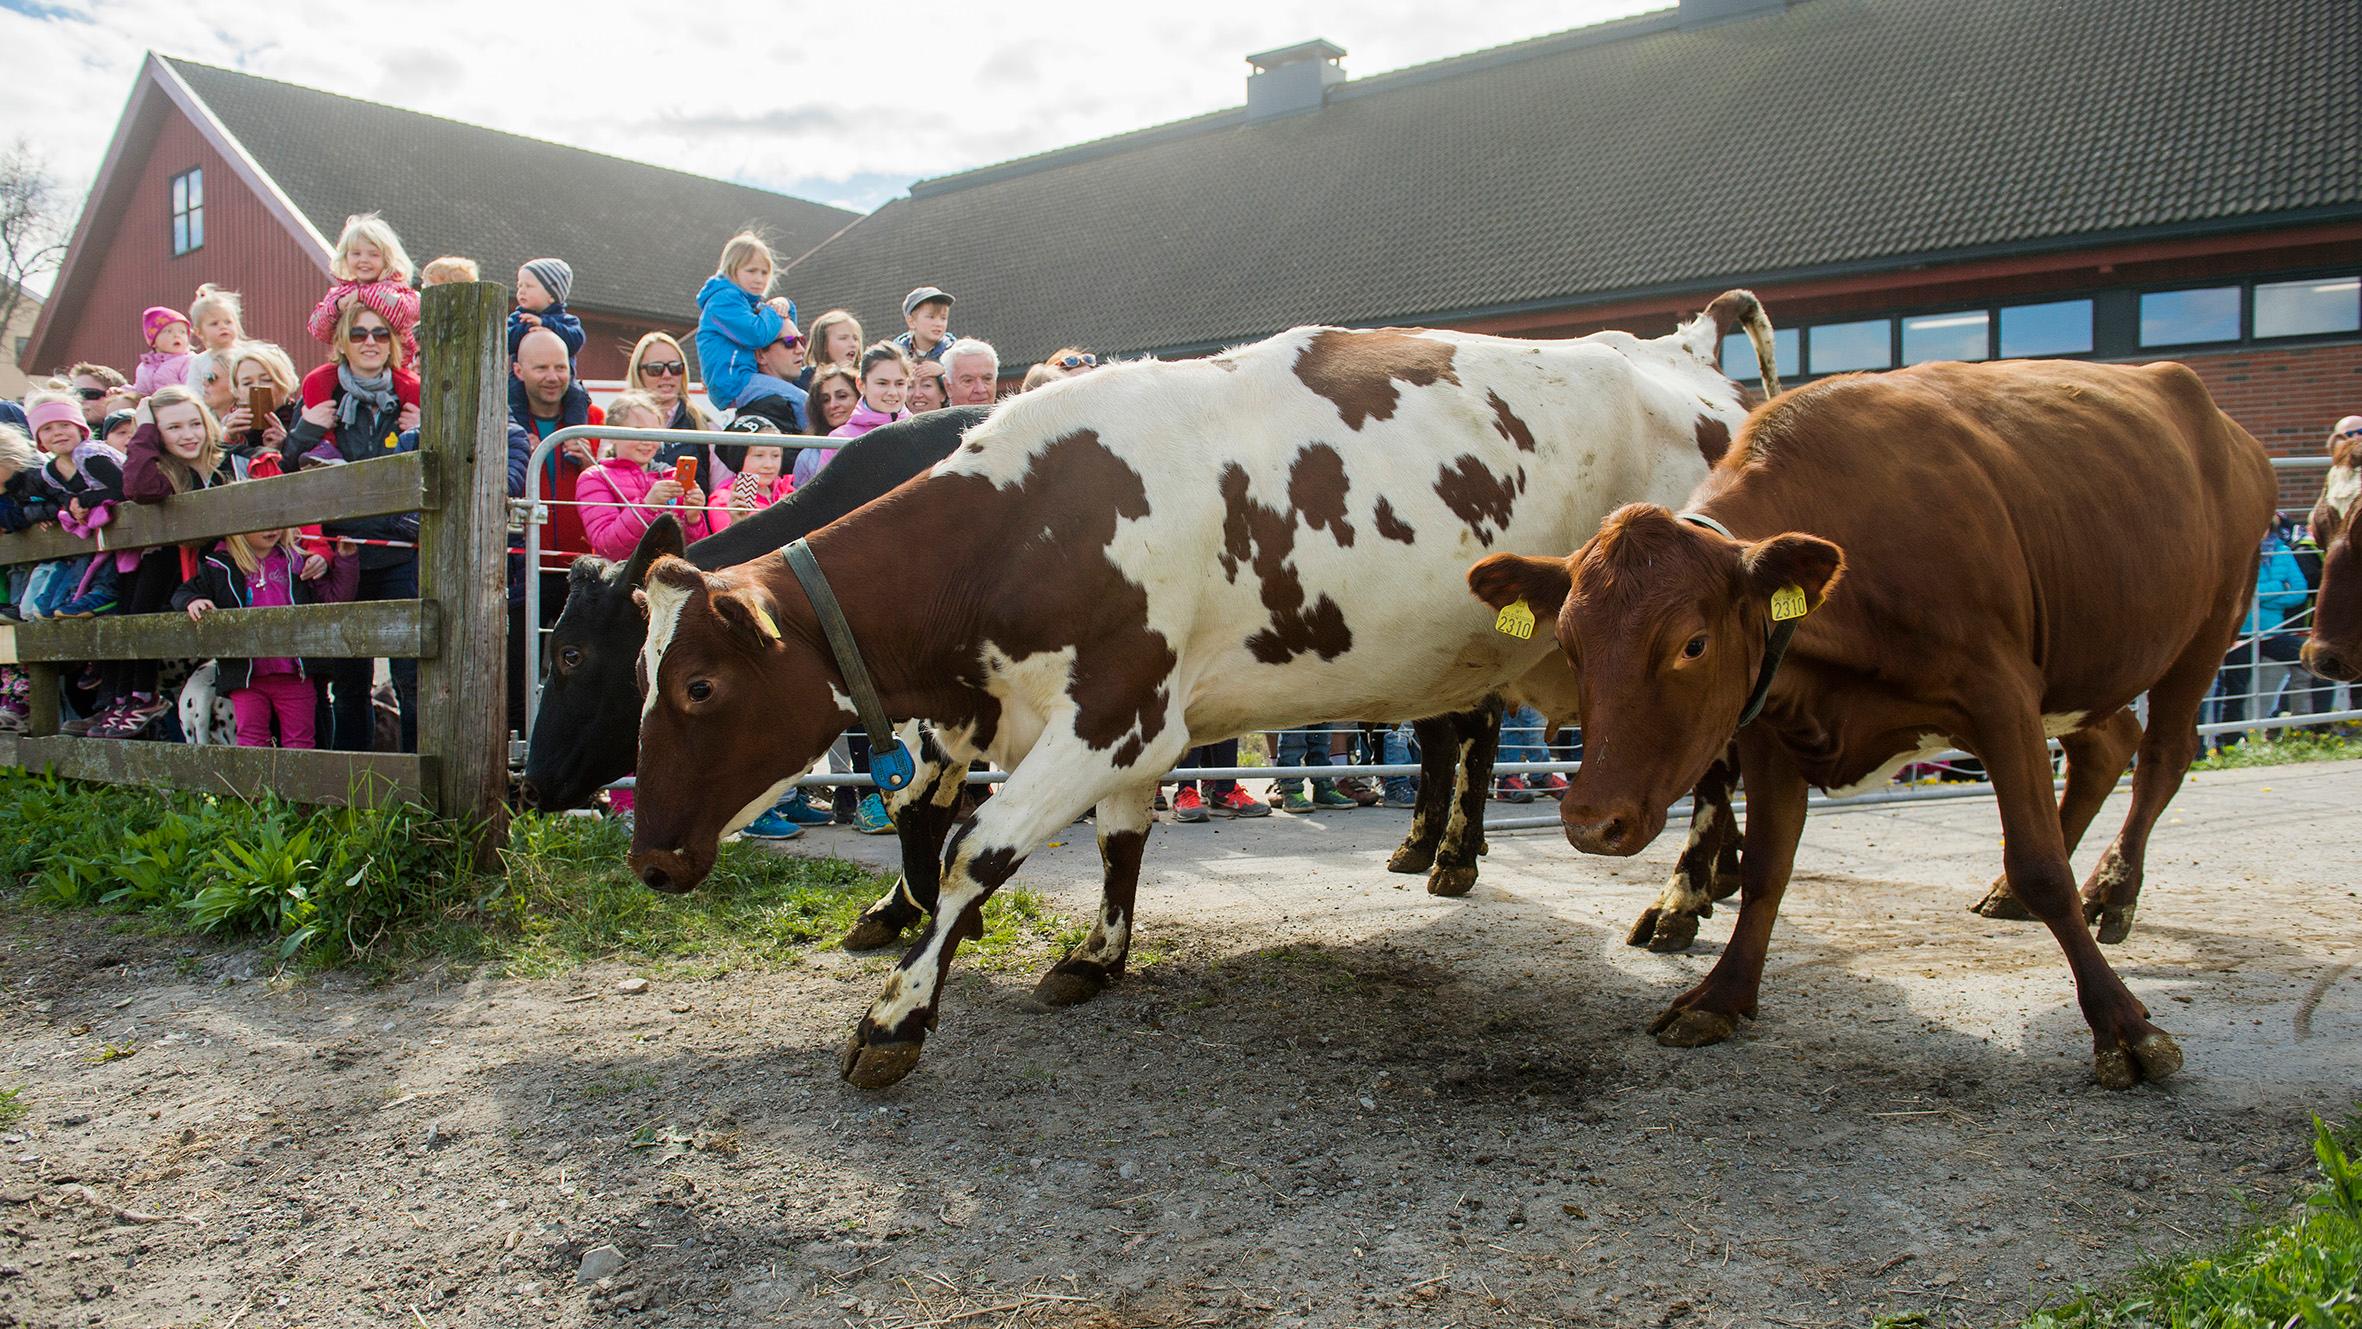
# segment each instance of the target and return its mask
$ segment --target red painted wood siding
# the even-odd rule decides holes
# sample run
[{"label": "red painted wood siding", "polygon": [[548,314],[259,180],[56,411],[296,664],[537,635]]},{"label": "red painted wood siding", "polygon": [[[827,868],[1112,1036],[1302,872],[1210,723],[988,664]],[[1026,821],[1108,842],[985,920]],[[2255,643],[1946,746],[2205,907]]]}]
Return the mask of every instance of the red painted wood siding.
[{"label": "red painted wood siding", "polygon": [[[140,333],[140,312],[153,304],[187,310],[200,283],[210,280],[242,292],[247,334],[285,346],[300,372],[325,361],[325,348],[310,338],[303,323],[328,281],[295,238],[175,106],[159,96],[148,147],[126,158],[120,169],[135,173],[112,215],[96,219],[71,290],[60,292],[72,305],[59,308],[43,347],[46,372],[84,359],[116,367],[129,377],[146,346]],[[171,180],[194,166],[204,171],[204,244],[177,258],[171,252]]]}]

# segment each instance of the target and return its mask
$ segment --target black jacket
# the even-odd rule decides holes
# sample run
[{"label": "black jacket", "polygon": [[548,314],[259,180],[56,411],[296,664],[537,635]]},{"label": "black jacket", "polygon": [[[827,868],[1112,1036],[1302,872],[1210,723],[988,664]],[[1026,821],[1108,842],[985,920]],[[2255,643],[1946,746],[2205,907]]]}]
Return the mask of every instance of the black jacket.
[{"label": "black jacket", "polygon": [[[170,605],[175,612],[183,612],[196,600],[210,600],[217,608],[244,608],[250,606],[251,590],[247,577],[225,550],[217,549],[200,559],[197,572],[174,592]],[[359,564],[356,559],[331,557],[327,574],[314,583],[295,578],[292,585],[292,601],[296,604],[342,603],[352,600],[357,591]],[[219,658],[216,689],[223,694],[251,685],[252,659]],[[324,677],[331,661],[297,659],[298,677]]]}]

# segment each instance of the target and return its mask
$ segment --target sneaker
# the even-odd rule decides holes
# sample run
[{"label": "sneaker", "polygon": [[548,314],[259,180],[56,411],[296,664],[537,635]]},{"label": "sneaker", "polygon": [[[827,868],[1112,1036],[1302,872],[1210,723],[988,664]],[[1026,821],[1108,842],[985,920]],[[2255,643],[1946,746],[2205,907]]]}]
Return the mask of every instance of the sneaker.
[{"label": "sneaker", "polygon": [[6,705],[0,705],[0,733],[23,733],[27,726],[27,716],[14,708]]},{"label": "sneaker", "polygon": [[1303,809],[1289,806],[1291,797],[1299,792],[1302,782],[1294,779],[1282,779],[1273,782],[1266,801],[1273,807],[1289,811],[1299,811]]},{"label": "sneaker", "polygon": [[1186,786],[1179,789],[1171,798],[1171,810],[1176,823],[1196,823],[1205,822],[1209,815],[1206,805],[1197,788],[1193,786]]},{"label": "sneaker", "polygon": [[1209,800],[1210,809],[1217,814],[1246,819],[1269,816],[1271,811],[1268,805],[1248,794],[1240,787],[1233,785],[1230,789]]},{"label": "sneaker", "polygon": [[1313,798],[1300,785],[1287,789],[1283,794],[1275,790],[1274,797],[1280,800],[1278,804],[1281,810],[1293,814],[1304,814],[1313,811],[1315,806]]},{"label": "sneaker", "polygon": [[85,736],[100,723],[112,720],[123,706],[123,699],[119,698],[86,715],[78,718],[64,720],[60,725],[60,733],[67,736]]},{"label": "sneaker", "polygon": [[769,841],[782,841],[795,838],[803,833],[803,828],[775,807],[766,811],[743,829],[740,834],[747,839]]},{"label": "sneaker", "polygon": [[92,726],[90,736],[120,739],[134,738],[144,733],[157,718],[171,709],[170,703],[152,694],[132,693],[124,704],[106,723]]},{"label": "sneaker", "polygon": [[1536,795],[1522,776],[1510,775],[1499,778],[1497,783],[1495,797],[1501,801],[1513,804],[1531,803]]},{"label": "sneaker", "polygon": [[1337,779],[1334,786],[1337,792],[1347,798],[1355,805],[1361,807],[1375,806],[1381,802],[1382,796],[1378,788],[1366,777],[1350,776]]},{"label": "sneaker", "polygon": [[799,827],[824,825],[832,823],[833,815],[831,810],[813,804],[807,796],[799,793],[791,796],[773,810]]},{"label": "sneaker", "polygon": [[53,616],[61,618],[87,618],[113,611],[116,606],[116,597],[113,587],[95,586],[77,597],[68,600],[56,608]]},{"label": "sneaker", "polygon": [[1158,812],[1166,812],[1170,810],[1170,805],[1167,795],[1160,789],[1154,799],[1154,810]]},{"label": "sneaker", "polygon": [[1560,798],[1568,788],[1568,779],[1562,774],[1553,772],[1541,776],[1533,782],[1533,787],[1540,793],[1553,799]]},{"label": "sneaker", "polygon": [[1347,809],[1361,806],[1355,800],[1326,781],[1314,781],[1312,799],[1316,807],[1324,809]]},{"label": "sneaker", "polygon": [[894,833],[894,824],[883,803],[881,796],[873,792],[866,795],[860,800],[854,823],[856,832],[867,835],[885,835]]},{"label": "sneaker", "polygon": [[1412,809],[1416,807],[1417,789],[1408,777],[1397,780],[1387,780],[1383,796],[1383,806],[1392,809]]}]

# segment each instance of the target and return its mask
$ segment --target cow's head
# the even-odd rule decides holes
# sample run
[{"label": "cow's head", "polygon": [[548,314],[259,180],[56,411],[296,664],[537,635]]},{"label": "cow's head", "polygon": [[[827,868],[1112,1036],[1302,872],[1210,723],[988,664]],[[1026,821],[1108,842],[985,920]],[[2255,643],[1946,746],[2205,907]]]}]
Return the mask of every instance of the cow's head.
[{"label": "cow's head", "polygon": [[1711,762],[1727,748],[1766,654],[1774,594],[1792,586],[1803,590],[1808,608],[1817,607],[1840,576],[1844,560],[1837,545],[1795,532],[1748,544],[1678,520],[1663,507],[1635,503],[1615,512],[1585,547],[1563,560],[1497,554],[1473,566],[1468,578],[1474,594],[1499,609],[1523,599],[1541,621],[1555,620],[1559,644],[1575,666],[1582,704],[1585,759],[1561,801],[1561,818],[1570,843],[1584,852],[1624,856],[1640,852],[1662,831],[1669,806],[1702,778]]},{"label": "cow's head", "polygon": [[647,885],[664,892],[687,892],[711,871],[721,839],[751,822],[824,753],[853,716],[834,684],[835,672],[809,613],[784,614],[762,580],[776,560],[764,560],[709,575],[677,556],[654,557],[638,590],[649,624],[640,659],[642,703],[631,867]]},{"label": "cow's head", "polygon": [[2362,437],[2342,439],[2333,453],[2333,461],[2322,495],[2310,517],[2314,537],[2326,553],[2312,630],[2300,654],[2303,664],[2318,676],[2344,682],[2362,682],[2362,543],[2358,543],[2356,528],[2362,523]]},{"label": "cow's head", "polygon": [[636,676],[647,623],[633,594],[655,557],[683,553],[682,535],[671,515],[659,515],[628,562],[621,567],[587,555],[570,568],[566,603],[542,650],[546,671],[527,754],[522,798],[527,805],[548,812],[585,805],[597,790],[632,771],[636,754],[639,699]]}]

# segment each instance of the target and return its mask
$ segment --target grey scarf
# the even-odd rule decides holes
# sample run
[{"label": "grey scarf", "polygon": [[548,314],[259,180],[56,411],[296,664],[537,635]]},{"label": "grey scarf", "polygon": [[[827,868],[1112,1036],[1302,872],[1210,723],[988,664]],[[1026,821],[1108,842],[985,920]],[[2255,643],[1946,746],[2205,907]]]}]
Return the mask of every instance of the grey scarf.
[{"label": "grey scarf", "polygon": [[358,421],[365,407],[380,417],[399,412],[399,403],[390,366],[371,378],[363,378],[355,374],[350,366],[340,361],[338,365],[338,378],[342,393],[337,414],[342,426],[351,427]]}]

